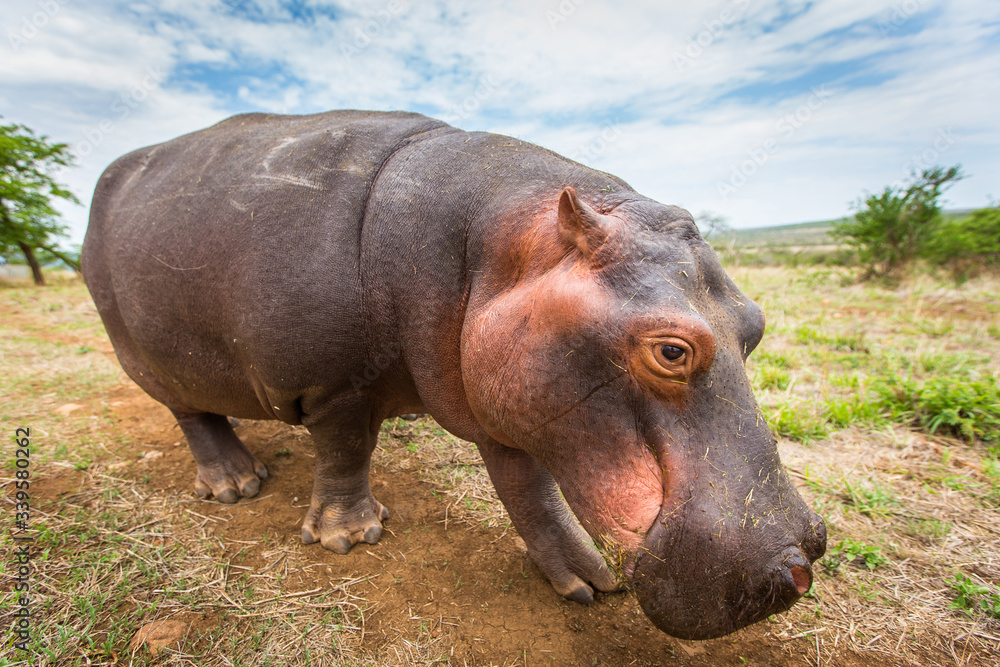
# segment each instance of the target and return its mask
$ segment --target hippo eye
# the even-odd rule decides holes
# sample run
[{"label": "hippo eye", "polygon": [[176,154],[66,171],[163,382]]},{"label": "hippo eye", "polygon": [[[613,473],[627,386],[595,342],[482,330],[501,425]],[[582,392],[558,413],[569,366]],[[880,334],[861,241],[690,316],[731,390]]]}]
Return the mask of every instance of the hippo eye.
[{"label": "hippo eye", "polygon": [[671,332],[661,334],[654,334],[642,341],[641,353],[645,368],[658,378],[668,380],[673,383],[687,384],[686,380],[694,367],[694,363],[697,359],[696,351],[689,342]]},{"label": "hippo eye", "polygon": [[662,345],[660,348],[660,353],[664,359],[671,363],[675,363],[683,359],[685,353],[684,349],[676,346],[668,345]]}]

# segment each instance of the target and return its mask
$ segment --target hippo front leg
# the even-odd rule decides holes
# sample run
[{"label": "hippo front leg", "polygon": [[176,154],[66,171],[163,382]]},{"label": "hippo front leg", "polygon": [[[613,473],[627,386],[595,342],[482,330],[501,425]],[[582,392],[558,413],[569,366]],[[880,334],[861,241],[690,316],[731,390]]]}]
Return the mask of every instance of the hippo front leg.
[{"label": "hippo front leg", "polygon": [[323,547],[339,554],[347,554],[354,544],[361,542],[376,544],[382,533],[382,522],[389,517],[389,511],[372,496],[369,485],[370,459],[378,435],[370,430],[367,414],[361,420],[348,411],[308,427],[313,438],[317,454],[311,503],[302,526],[302,539],[305,544],[320,542]]},{"label": "hippo front leg", "polygon": [[196,494],[203,498],[213,497],[221,503],[234,503],[241,497],[253,497],[259,492],[261,481],[267,478],[268,474],[266,467],[250,453],[236,435],[227,417],[219,414],[185,412],[171,409],[187,440],[198,467],[195,483]]},{"label": "hippo front leg", "polygon": [[573,517],[568,507],[561,497],[555,480],[544,467],[523,451],[511,448],[491,440],[477,445],[498,495],[509,513],[515,528],[527,545],[528,552],[559,594],[578,602],[589,603],[593,601],[593,587],[606,592],[618,590],[619,583],[588,535]]}]

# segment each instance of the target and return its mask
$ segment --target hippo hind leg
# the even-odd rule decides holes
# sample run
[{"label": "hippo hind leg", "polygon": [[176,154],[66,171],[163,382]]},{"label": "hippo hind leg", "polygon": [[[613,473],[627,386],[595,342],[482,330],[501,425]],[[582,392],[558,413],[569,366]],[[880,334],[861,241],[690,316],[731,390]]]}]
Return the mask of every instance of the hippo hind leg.
[{"label": "hippo hind leg", "polygon": [[389,518],[389,511],[373,497],[369,485],[370,459],[376,443],[377,431],[372,430],[368,412],[363,410],[338,410],[334,417],[327,417],[307,425],[314,442],[317,454],[312,499],[302,527],[302,539],[305,544],[320,542],[323,547],[339,554],[347,554],[352,546],[361,542],[372,544],[378,543],[383,529],[381,522]]},{"label": "hippo hind leg", "polygon": [[213,497],[221,503],[234,503],[241,497],[253,497],[259,492],[261,483],[268,475],[266,467],[252,455],[235,434],[231,424],[226,416],[210,413],[192,413],[172,410],[187,440],[198,467],[195,485],[196,493],[203,498]]}]

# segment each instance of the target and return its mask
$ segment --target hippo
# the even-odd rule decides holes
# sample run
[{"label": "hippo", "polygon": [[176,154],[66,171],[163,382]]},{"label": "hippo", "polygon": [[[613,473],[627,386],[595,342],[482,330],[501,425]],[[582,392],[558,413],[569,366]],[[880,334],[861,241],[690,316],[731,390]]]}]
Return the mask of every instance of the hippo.
[{"label": "hippo", "polygon": [[684,639],[716,638],[788,608],[812,586],[812,563],[824,554],[827,530],[790,481],[746,376],[745,362],[765,332],[762,310],[735,286],[685,210],[644,198],[623,181],[516,138],[461,130],[417,113],[337,111],[303,116],[248,114],[122,157],[108,167],[97,184],[82,255],[82,272],[124,372],[175,416],[198,466],[193,490],[227,504],[259,493],[268,470],[238,439],[228,418],[279,421],[308,428],[316,453],[312,498],[301,528],[302,540],[344,555],[357,543],[377,544],[389,513],[369,489],[370,460],[383,419],[426,412],[454,436],[476,444],[492,482],[531,558],[561,596],[587,604],[598,592],[632,588],[648,618],[665,633]]}]

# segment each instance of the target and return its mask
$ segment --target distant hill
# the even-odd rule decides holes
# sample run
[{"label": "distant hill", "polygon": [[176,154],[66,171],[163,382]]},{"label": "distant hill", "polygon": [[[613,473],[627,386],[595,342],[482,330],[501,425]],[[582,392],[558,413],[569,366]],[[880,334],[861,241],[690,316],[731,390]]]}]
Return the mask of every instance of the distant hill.
[{"label": "distant hill", "polygon": [[[731,232],[735,239],[736,246],[741,247],[772,246],[811,246],[836,244],[836,242],[830,235],[835,222],[839,222],[845,218],[840,219],[745,229],[738,229]],[[968,215],[973,209],[951,209],[943,212],[945,219],[952,219]]]},{"label": "distant hill", "polygon": [[767,227],[733,230],[736,246],[781,246],[826,245],[836,242],[828,235],[833,228],[833,220],[828,220]]}]

